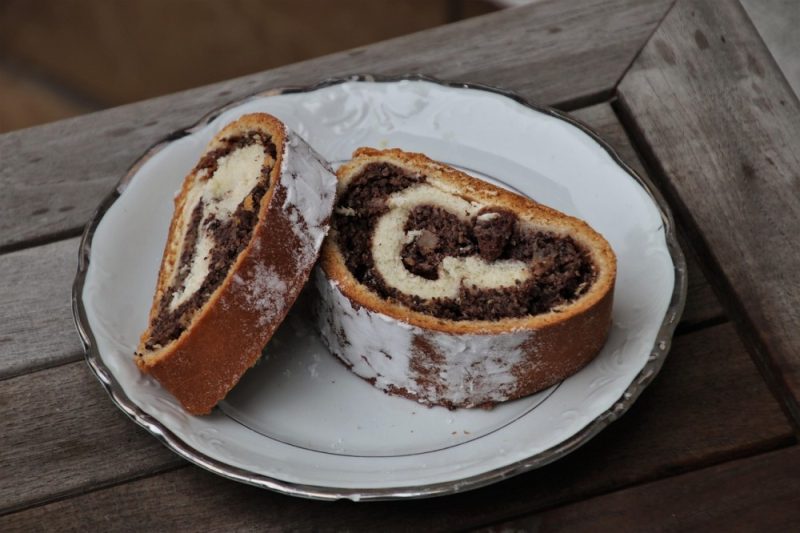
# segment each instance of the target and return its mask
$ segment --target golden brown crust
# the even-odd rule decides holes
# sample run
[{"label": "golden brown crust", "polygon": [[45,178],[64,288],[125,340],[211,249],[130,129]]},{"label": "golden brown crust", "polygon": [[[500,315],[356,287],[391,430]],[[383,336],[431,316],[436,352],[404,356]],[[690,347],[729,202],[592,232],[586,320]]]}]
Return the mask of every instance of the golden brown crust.
[{"label": "golden brown crust", "polygon": [[532,200],[472,177],[453,168],[434,161],[422,154],[406,152],[398,149],[377,150],[372,148],[359,148],[353,154],[353,159],[341,166],[337,172],[340,193],[365,165],[374,162],[388,162],[428,176],[433,176],[453,186],[452,192],[466,199],[494,206],[506,207],[534,225],[568,233],[590,250],[597,269],[597,277],[588,291],[563,310],[532,316],[491,321],[456,321],[434,317],[385,300],[359,283],[347,268],[333,232],[323,245],[320,263],[327,276],[336,281],[342,293],[350,299],[365,307],[422,328],[443,332],[488,334],[519,330],[539,330],[581,317],[588,310],[601,304],[612,293],[616,276],[616,257],[605,239],[582,220],[567,215]]},{"label": "golden brown crust", "polygon": [[[151,330],[143,332],[135,361],[141,370],[152,375],[180,401],[191,414],[206,414],[236,384],[245,371],[257,361],[264,346],[282,320],[308,277],[314,262],[298,264],[298,251],[305,245],[294,230],[283,208],[287,190],[281,171],[287,134],[283,124],[274,117],[264,114],[253,114],[243,116],[220,131],[206,148],[207,152],[219,146],[222,138],[255,130],[269,133],[277,150],[276,160],[270,174],[270,187],[262,199],[258,217],[250,242],[232,265],[225,279],[199,311],[188,328],[175,341],[160,349],[148,353],[144,346]],[[176,210],[171,225],[150,317],[151,322],[158,312],[160,301],[168,288],[176,259],[176,239],[180,239],[177,222],[185,199],[195,177],[190,172],[175,202]],[[265,309],[253,305],[252,287],[260,281],[256,278],[265,271],[273,272],[286,283],[285,298],[277,313],[266,314]]]}]

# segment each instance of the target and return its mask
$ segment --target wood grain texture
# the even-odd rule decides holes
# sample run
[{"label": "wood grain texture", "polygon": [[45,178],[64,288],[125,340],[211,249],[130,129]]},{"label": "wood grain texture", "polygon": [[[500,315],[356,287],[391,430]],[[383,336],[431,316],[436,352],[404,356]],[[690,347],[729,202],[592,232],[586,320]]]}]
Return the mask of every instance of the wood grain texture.
[{"label": "wood grain texture", "polygon": [[114,407],[86,364],[77,362],[6,380],[0,382],[0,507],[5,510],[82,491],[88,487],[104,485],[122,479],[127,479],[182,464],[180,459]]},{"label": "wood grain texture", "polygon": [[477,18],[423,32],[281,68],[49,125],[0,136],[0,185],[5,193],[0,198],[0,249],[81,227],[104,195],[108,193],[130,165],[148,147],[175,130],[190,125],[213,108],[255,92],[289,85],[308,84],[330,77],[354,73],[401,74],[420,72],[446,79],[486,83],[512,89],[533,100],[549,104],[568,103],[608,95],[669,6],[670,0],[591,0],[583,2],[564,2],[552,0]]},{"label": "wood grain texture", "polygon": [[76,238],[0,256],[0,292],[3,304],[0,308],[0,380],[45,367],[82,357],[83,351],[72,319],[71,302],[71,286],[77,267],[78,239]]},{"label": "wood grain texture", "polygon": [[[471,493],[414,502],[390,502],[363,504],[313,502],[289,497],[224,480],[191,466],[0,517],[0,530],[33,528],[45,522],[50,529],[171,529],[176,523],[189,530],[257,529],[272,526],[290,530],[347,529],[452,529],[481,525],[737,457],[793,443],[791,428],[763,383],[730,325],[723,325],[679,337],[658,378],[625,416],[576,453],[547,467]],[[77,492],[176,465],[173,457],[115,411],[80,363],[0,382],[0,396],[8,413],[0,422],[0,464],[12,465],[0,479],[0,499],[8,510],[57,496],[66,490]]]},{"label": "wood grain texture", "polygon": [[793,446],[786,449],[735,461],[591,499],[533,516],[504,523],[482,530],[486,532],[533,531],[540,533],[561,531],[578,532],[614,531],[620,533],[645,531],[656,532],[720,531],[800,531],[800,447]]},{"label": "wood grain texture", "polygon": [[800,176],[800,102],[788,86],[738,1],[705,2],[682,0],[675,5],[619,86],[620,110],[658,173],[692,240],[712,275],[711,279],[736,320],[761,368],[800,428],[800,283],[796,282],[800,264]]}]

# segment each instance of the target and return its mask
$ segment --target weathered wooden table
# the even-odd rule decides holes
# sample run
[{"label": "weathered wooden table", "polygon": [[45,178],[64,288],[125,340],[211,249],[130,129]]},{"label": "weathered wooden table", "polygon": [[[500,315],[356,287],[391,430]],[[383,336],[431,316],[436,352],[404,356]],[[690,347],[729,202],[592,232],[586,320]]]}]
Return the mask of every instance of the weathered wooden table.
[{"label": "weathered wooden table", "polygon": [[[0,137],[0,516],[0,530],[121,529],[462,529],[488,525],[500,529],[636,530],[733,529],[800,529],[800,259],[800,105],[737,0],[663,0],[552,0],[254,75]],[[253,92],[353,73],[407,74],[412,72],[509,88],[534,101],[569,110],[613,144],[625,160],[655,182],[676,213],[690,265],[689,300],[671,353],[659,377],[625,416],[576,453],[544,468],[471,493],[428,500],[363,504],[304,501],[228,481],[183,462],[115,408],[86,366],[71,316],[70,288],[76,265],[78,234],[97,204],[141,152],[168,133],[193,122],[210,109]]]}]

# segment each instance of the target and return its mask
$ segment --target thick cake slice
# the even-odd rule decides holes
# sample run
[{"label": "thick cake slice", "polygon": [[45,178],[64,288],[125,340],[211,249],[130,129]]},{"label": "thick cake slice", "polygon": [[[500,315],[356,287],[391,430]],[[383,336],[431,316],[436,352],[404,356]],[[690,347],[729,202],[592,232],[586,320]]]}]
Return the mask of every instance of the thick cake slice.
[{"label": "thick cake slice", "polygon": [[356,373],[386,392],[411,398],[425,404],[464,407],[487,405],[528,395],[553,385],[586,365],[601,349],[609,332],[616,267],[615,257],[607,242],[584,222],[430,160],[421,154],[362,148],[337,172],[339,181],[331,234],[323,247],[321,267],[316,276],[319,291],[318,320],[322,337],[331,351]]},{"label": "thick cake slice", "polygon": [[327,165],[305,142],[268,114],[247,114],[224,128],[214,137],[196,166],[185,179],[177,198],[147,328],[143,334],[134,359],[141,370],[154,376],[193,414],[207,414],[259,358],[261,351],[285,315],[308,278],[328,229],[337,180]]}]

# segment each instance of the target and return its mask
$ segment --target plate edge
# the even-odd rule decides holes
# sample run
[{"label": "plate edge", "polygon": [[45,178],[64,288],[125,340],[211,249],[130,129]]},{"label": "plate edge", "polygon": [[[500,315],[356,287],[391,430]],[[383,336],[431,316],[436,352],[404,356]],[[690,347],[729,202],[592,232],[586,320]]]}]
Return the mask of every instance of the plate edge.
[{"label": "plate edge", "polygon": [[[610,145],[582,121],[553,108],[532,103],[515,92],[484,84],[446,81],[420,74],[389,76],[359,74],[342,77],[329,78],[308,86],[290,86],[261,91],[225,104],[205,114],[193,125],[173,132],[151,146],[125,173],[112,192],[104,198],[87,223],[79,245],[78,266],[72,289],[73,318],[83,346],[87,363],[116,406],[135,422],[146,429],[167,447],[184,459],[218,475],[237,481],[291,495],[320,500],[349,499],[355,501],[410,499],[448,495],[475,489],[536,469],[563,457],[586,443],[626,412],[659,372],[671,346],[672,338],[685,304],[687,285],[686,261],[678,242],[672,213],[662,195],[623,160]],[[610,407],[568,439],[531,457],[485,472],[459,480],[409,487],[346,489],[299,484],[253,473],[218,461],[195,450],[157,420],[134,404],[102,362],[85,311],[82,294],[89,263],[93,235],[106,212],[121,194],[142,165],[171,142],[201,129],[227,110],[255,99],[274,95],[313,91],[348,82],[392,83],[401,81],[426,82],[448,87],[480,90],[506,97],[525,107],[564,121],[582,131],[603,148],[615,162],[645,190],[657,207],[663,222],[667,246],[673,263],[675,281],[671,298],[648,361],[619,398]]]}]

